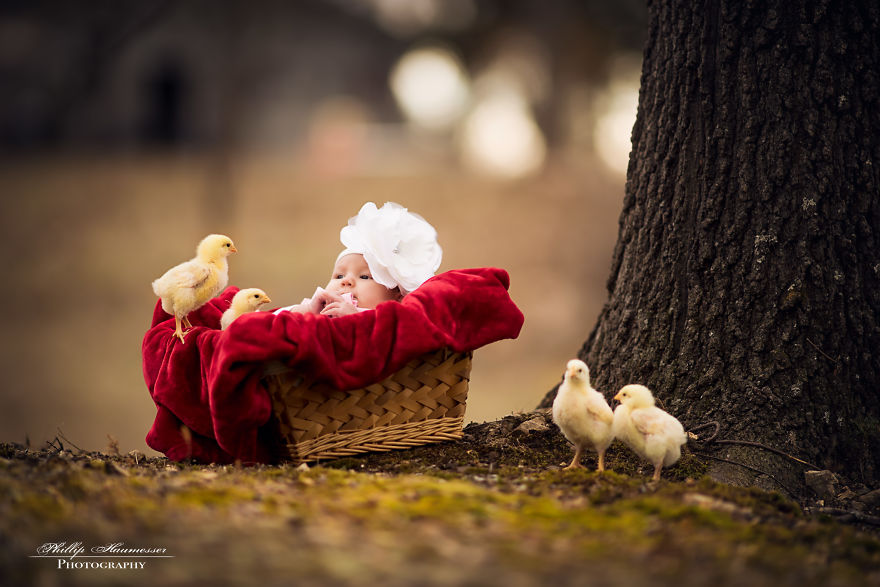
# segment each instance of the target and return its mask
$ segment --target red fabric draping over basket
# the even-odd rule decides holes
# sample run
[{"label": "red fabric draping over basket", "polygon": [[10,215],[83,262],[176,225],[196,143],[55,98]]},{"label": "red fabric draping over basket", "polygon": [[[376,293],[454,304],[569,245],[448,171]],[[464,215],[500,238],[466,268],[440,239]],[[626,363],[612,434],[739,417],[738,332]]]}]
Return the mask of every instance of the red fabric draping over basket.
[{"label": "red fabric draping over basket", "polygon": [[[432,278],[400,302],[385,302],[372,311],[336,318],[304,314],[260,312],[243,315],[224,331],[219,330],[220,318],[238,289],[232,286],[188,317],[195,328],[188,332],[183,345],[173,335],[175,321],[156,304],[151,327],[144,337],[142,349],[144,378],[158,410],[154,423],[146,438],[147,445],[177,461],[191,457],[203,462],[273,462],[272,448],[264,427],[271,414],[270,398],[260,383],[266,361],[278,360],[309,375],[324,379],[341,389],[354,389],[383,379],[417,356],[446,346],[457,352],[469,351],[501,339],[518,337],[524,317],[508,295],[509,275],[496,267],[448,271]],[[184,424],[189,432],[181,432]]]}]

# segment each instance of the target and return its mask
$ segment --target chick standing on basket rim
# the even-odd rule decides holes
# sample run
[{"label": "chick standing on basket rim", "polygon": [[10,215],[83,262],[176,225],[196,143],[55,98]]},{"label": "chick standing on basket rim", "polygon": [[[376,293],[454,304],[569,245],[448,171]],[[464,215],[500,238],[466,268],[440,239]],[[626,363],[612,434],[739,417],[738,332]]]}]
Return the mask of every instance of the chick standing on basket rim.
[{"label": "chick standing on basket rim", "polygon": [[319,314],[336,317],[371,309],[386,301],[398,301],[433,276],[441,264],[442,250],[437,240],[436,230],[420,216],[393,202],[387,202],[380,208],[368,201],[340,232],[340,239],[345,248],[337,257],[329,282],[324,288],[318,287],[313,296],[297,304],[275,310],[276,314],[285,311]]}]

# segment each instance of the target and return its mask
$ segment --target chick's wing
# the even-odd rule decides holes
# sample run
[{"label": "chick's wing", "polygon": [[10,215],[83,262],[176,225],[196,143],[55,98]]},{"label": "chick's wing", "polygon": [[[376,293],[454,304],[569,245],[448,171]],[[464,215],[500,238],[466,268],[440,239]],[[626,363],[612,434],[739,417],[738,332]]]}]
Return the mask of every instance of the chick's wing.
[{"label": "chick's wing", "polygon": [[644,436],[655,435],[661,435],[665,433],[667,429],[667,421],[669,417],[659,409],[653,408],[649,409],[639,409],[632,412],[631,417],[633,424],[638,432]]},{"label": "chick's wing", "polygon": [[610,425],[613,419],[613,412],[606,402],[602,398],[596,397],[590,397],[587,402],[587,410],[589,415],[596,420],[601,421]]},{"label": "chick's wing", "polygon": [[187,262],[172,268],[161,278],[162,284],[165,288],[179,289],[180,288],[198,288],[204,285],[209,279],[211,275],[211,271],[209,267],[198,263],[191,262]]}]

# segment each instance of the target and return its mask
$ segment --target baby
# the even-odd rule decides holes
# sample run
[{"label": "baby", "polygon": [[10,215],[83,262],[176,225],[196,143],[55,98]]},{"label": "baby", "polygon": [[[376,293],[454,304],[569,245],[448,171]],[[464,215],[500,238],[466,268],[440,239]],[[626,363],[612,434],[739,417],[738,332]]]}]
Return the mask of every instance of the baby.
[{"label": "baby", "polygon": [[382,285],[374,279],[363,254],[345,252],[336,260],[330,280],[324,288],[318,287],[312,297],[305,299],[299,304],[279,309],[275,312],[286,311],[319,314],[336,317],[375,308],[381,302],[392,300],[399,301],[403,296],[399,286],[392,289]]},{"label": "baby", "polygon": [[298,304],[275,310],[276,314],[285,311],[319,314],[336,317],[372,309],[384,301],[398,301],[434,275],[442,260],[442,250],[438,243],[435,229],[420,216],[395,203],[388,202],[380,209],[368,201],[340,232],[340,238],[345,248],[337,257],[330,280],[324,288],[317,288],[314,295]]}]

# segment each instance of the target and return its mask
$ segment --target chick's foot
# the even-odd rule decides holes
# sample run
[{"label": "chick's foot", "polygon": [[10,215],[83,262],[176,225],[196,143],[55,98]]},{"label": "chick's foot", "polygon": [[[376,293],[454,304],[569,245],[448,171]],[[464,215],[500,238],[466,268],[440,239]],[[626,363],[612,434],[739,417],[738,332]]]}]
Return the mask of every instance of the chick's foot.
[{"label": "chick's foot", "polygon": [[183,345],[184,343],[184,339],[185,333],[182,326],[183,321],[185,318],[182,320],[179,318],[175,317],[175,331],[173,335],[180,340]]},{"label": "chick's foot", "polygon": [[563,469],[567,470],[578,469],[583,468],[580,461],[582,454],[580,450],[577,450],[575,455],[571,462],[568,466]]}]

